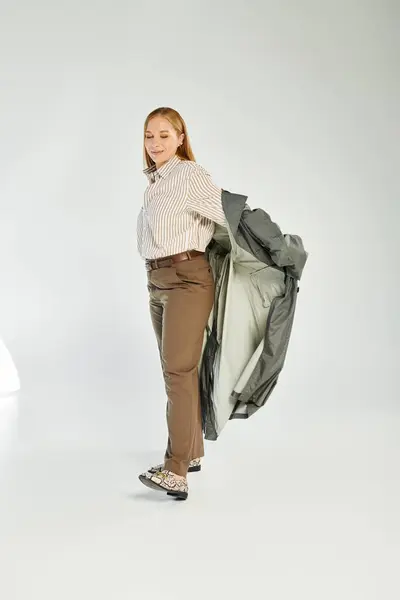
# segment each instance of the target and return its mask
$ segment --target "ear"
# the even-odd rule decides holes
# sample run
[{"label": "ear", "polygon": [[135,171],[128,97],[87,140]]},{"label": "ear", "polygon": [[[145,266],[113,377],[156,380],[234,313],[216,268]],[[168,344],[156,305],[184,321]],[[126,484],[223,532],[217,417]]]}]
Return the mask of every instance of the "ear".
[{"label": "ear", "polygon": [[179,138],[179,145],[182,145],[184,140],[185,134],[182,133]]}]

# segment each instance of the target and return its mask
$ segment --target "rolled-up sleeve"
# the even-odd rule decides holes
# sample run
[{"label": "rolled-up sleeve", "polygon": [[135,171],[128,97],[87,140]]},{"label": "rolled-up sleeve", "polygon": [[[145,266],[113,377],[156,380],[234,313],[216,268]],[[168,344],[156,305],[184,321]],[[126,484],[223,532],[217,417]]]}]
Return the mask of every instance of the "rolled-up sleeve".
[{"label": "rolled-up sleeve", "polygon": [[191,173],[189,177],[189,187],[187,201],[187,205],[188,209],[193,211],[210,220],[221,225],[225,225],[226,221],[224,212],[222,206],[222,189],[213,182],[209,173],[201,165],[196,165],[196,167]]}]

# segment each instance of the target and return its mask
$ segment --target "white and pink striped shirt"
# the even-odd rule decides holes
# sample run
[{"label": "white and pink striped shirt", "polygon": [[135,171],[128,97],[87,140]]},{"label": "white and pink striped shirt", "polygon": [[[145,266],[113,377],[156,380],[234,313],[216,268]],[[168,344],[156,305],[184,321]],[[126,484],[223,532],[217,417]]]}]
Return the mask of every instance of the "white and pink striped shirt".
[{"label": "white and pink striped shirt", "polygon": [[158,170],[155,165],[143,171],[150,181],[144,193],[144,201],[137,220],[137,249],[143,259],[155,259],[190,250],[204,251],[213,236],[216,223],[226,224],[221,199],[222,189],[214,184],[208,172],[197,162],[182,160],[175,155]]}]

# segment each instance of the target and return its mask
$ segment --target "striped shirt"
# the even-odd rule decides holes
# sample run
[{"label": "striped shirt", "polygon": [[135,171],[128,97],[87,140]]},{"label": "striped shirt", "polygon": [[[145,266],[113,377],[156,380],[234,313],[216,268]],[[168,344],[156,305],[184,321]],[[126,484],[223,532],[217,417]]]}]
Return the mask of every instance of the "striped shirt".
[{"label": "striped shirt", "polygon": [[144,193],[144,201],[137,220],[137,245],[140,256],[144,259],[155,259],[190,250],[204,251],[214,235],[215,223],[226,224],[221,199],[222,189],[214,184],[208,172],[196,162],[183,160],[175,156],[158,169],[154,165],[144,171],[150,182]]}]

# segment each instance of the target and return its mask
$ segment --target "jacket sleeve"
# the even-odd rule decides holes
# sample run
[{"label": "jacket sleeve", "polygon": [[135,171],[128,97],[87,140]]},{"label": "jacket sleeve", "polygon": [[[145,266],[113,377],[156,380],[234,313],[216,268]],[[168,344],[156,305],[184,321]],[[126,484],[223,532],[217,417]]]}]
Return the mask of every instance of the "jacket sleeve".
[{"label": "jacket sleeve", "polygon": [[213,182],[209,173],[201,166],[197,164],[195,170],[194,168],[189,177],[189,187],[187,201],[187,208],[216,223],[221,225],[225,225],[226,221],[224,212],[222,206],[222,189]]}]

